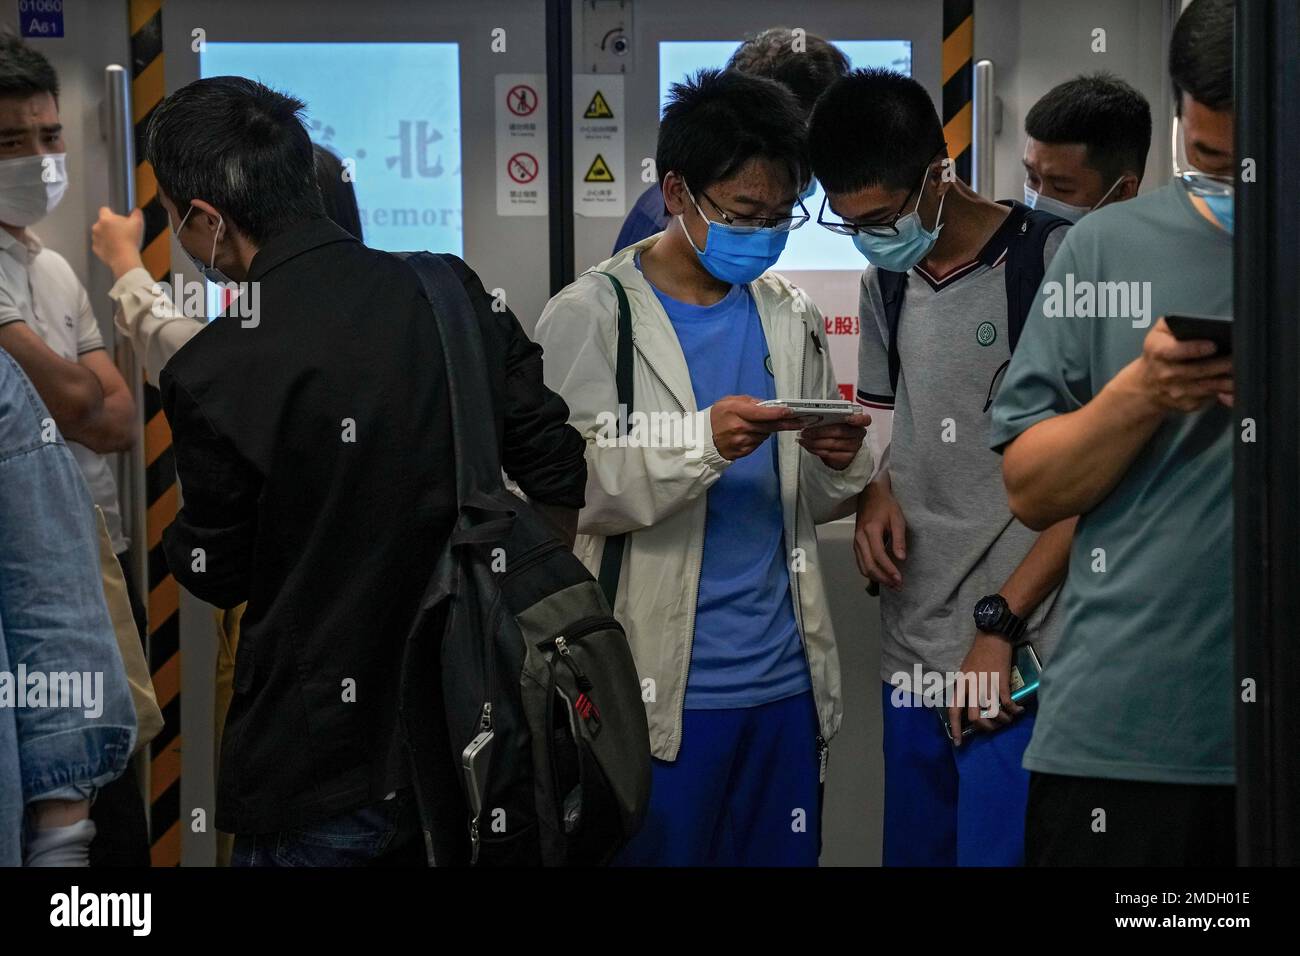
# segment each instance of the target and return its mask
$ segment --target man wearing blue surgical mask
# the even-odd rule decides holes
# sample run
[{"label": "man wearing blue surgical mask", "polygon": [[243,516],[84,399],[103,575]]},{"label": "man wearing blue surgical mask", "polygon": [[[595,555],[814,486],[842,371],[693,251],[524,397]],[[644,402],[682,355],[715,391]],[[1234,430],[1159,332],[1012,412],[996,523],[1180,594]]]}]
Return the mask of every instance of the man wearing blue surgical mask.
[{"label": "man wearing blue surgical mask", "polygon": [[[1066,639],[1044,675],[1038,719],[1023,763],[1031,773],[1026,825],[1026,855],[1030,864],[1076,866],[1232,866],[1236,861],[1234,711],[1232,563],[1224,558],[1233,537],[1233,451],[1239,425],[1232,414],[1233,362],[1208,341],[1178,341],[1161,315],[1190,314],[1231,317],[1233,304],[1232,202],[1238,167],[1234,151],[1234,6],[1231,0],[1194,0],[1182,13],[1172,33],[1168,61],[1179,122],[1174,181],[1132,200],[1099,210],[1071,229],[1053,263],[993,409],[992,444],[1004,454],[1003,474],[1014,514],[1034,528],[1079,515],[1063,598]],[[1064,313],[1051,301],[1065,282],[1078,289],[1139,289],[1145,308],[1132,316]],[[1109,808],[1104,833],[1085,822],[1097,807]]]},{"label": "man wearing blue surgical mask", "polygon": [[[805,116],[810,115],[817,98],[828,85],[848,72],[850,65],[847,56],[832,43],[814,34],[796,33],[789,27],[773,27],[747,37],[730,57],[725,68],[775,80],[794,92]],[[627,215],[613,248],[614,252],[663,230],[671,218],[666,207],[660,183],[656,181],[643,192]],[[807,200],[817,191],[816,179],[811,179],[804,186],[799,198]]]},{"label": "man wearing blue surgical mask", "polygon": [[[621,863],[648,865],[816,865],[819,851],[820,795],[827,749],[842,717],[838,657],[819,566],[815,524],[847,514],[871,471],[871,453],[862,447],[868,416],[804,429],[783,409],[759,404],[773,398],[839,398],[821,315],[812,301],[770,269],[790,232],[809,217],[797,195],[807,177],[804,126],[798,102],[783,85],[736,71],[703,71],[674,87],[659,130],[656,161],[671,222],[663,232],[641,240],[584,274],[550,300],[537,326],[547,384],[567,400],[571,423],[587,438],[587,504],[580,513],[578,554],[607,585],[642,679],[654,766],[651,804],[644,827],[622,854]],[[631,329],[629,432],[623,442],[610,426],[619,413],[620,298]],[[790,826],[796,809],[805,826]]]},{"label": "man wearing blue surgical mask", "polygon": [[988,410],[1006,367],[1042,268],[1059,246],[1070,224],[1017,203],[999,204],[980,196],[954,174],[934,105],[924,87],[908,76],[888,70],[860,70],[838,81],[818,100],[809,130],[811,163],[828,196],[818,222],[851,239],[868,264],[861,283],[858,400],[872,411],[875,442],[886,443],[881,470],[859,499],[854,548],[860,571],[880,589],[882,633],[881,683],[885,777],[883,860],[885,865],[1019,865],[1029,776],[1018,766],[1033,725],[1032,705],[1011,700],[1014,645],[1027,639],[1046,663],[1059,637],[1056,591],[1066,568],[1071,522],[1037,535],[1011,516],[997,458],[987,447]]},{"label": "man wearing blue surgical mask", "polygon": [[1149,105],[1141,93],[1113,75],[1099,73],[1075,78],[1057,85],[1032,106],[1025,118],[1026,143],[1023,159],[1025,170],[1025,204],[1075,222],[1098,207],[1136,197],[1141,182],[1151,138],[1152,123]]}]

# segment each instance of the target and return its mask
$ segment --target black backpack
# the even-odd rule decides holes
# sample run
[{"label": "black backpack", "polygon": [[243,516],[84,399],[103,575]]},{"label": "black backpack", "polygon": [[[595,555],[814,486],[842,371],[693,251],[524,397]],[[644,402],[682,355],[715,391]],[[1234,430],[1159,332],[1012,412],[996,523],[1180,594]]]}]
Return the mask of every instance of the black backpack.
[{"label": "black backpack", "polygon": [[493,400],[486,383],[482,333],[461,281],[440,256],[417,252],[404,257],[418,274],[437,321],[445,355],[457,467],[458,519],[430,580],[403,652],[398,706],[430,861],[434,865],[558,865],[607,863],[639,828],[648,803],[651,774],[648,727],[637,673],[625,635],[591,575],[539,514],[504,486],[492,420]]},{"label": "black backpack", "polygon": [[[1000,203],[1012,207],[1005,227],[1015,230],[1008,245],[1004,266],[1009,340],[1009,350],[1014,352],[1036,294],[1045,274],[1044,249],[1049,234],[1058,227],[1070,225],[1069,221],[1012,200]],[[898,349],[898,328],[908,274],[880,269],[877,273],[888,330],[888,358],[891,392],[896,394],[900,365]]]}]

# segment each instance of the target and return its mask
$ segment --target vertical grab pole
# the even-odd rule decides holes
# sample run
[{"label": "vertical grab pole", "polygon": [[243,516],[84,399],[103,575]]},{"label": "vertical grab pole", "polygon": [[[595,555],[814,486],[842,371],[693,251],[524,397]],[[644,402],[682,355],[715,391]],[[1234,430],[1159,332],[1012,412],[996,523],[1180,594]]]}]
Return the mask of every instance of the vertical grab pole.
[{"label": "vertical grab pole", "polygon": [[550,295],[554,295],[575,279],[573,168],[572,76],[573,72],[573,0],[546,0],[547,93],[549,194]]},{"label": "vertical grab pole", "polygon": [[995,192],[995,168],[994,145],[995,123],[995,77],[993,61],[983,58],[975,64],[974,69],[972,177],[972,187],[983,197],[993,199]]},{"label": "vertical grab pole", "polygon": [[[132,116],[130,72],[120,65],[113,64],[106,67],[104,73],[104,95],[108,144],[110,205],[112,211],[125,216],[135,207],[135,137]],[[143,438],[129,450],[118,455],[118,489],[124,512],[126,532],[131,541],[128,571],[139,594],[148,595],[147,566],[146,507],[144,482],[145,456]],[[115,334],[114,359],[124,380],[132,390],[137,409],[144,408],[143,376],[130,343]]]}]

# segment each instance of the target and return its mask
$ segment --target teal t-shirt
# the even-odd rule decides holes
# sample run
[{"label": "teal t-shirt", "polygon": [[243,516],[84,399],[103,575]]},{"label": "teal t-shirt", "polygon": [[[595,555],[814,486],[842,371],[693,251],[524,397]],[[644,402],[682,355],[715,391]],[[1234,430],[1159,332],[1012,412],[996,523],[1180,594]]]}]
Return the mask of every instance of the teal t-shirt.
[{"label": "teal t-shirt", "polygon": [[[1038,719],[1023,765],[1034,772],[1184,784],[1234,783],[1232,609],[1232,411],[1216,403],[1192,415],[1171,412],[1112,492],[1078,521],[1063,596],[1063,636],[1042,678]],[[1175,182],[1152,193],[1093,212],[1071,229],[1046,274],[992,411],[992,445],[997,450],[1036,422],[1081,408],[1122,368],[1139,356],[1150,325],[1169,313],[1232,315],[1232,237],[1198,214],[1181,184]]]}]

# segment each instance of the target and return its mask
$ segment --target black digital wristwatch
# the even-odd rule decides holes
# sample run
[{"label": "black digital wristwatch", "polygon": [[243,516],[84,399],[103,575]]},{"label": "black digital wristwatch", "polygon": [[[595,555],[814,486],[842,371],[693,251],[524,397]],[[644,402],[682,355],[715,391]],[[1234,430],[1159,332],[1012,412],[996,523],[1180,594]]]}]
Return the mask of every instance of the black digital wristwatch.
[{"label": "black digital wristwatch", "polygon": [[992,594],[982,598],[976,603],[973,614],[976,627],[981,632],[995,634],[1006,638],[1013,644],[1019,643],[1027,628],[1026,622],[1012,613],[1005,598],[999,594]]}]

